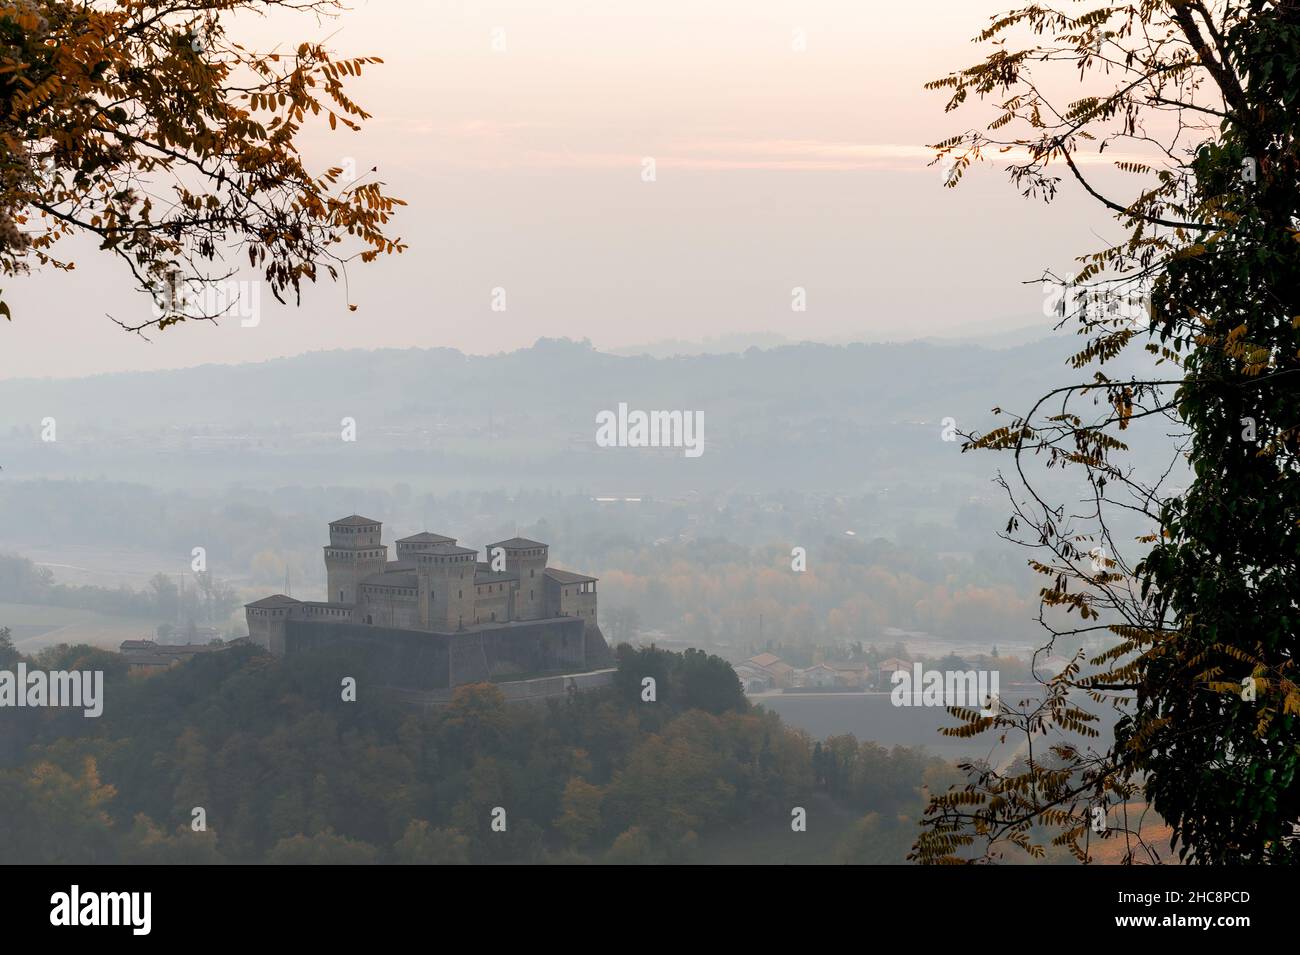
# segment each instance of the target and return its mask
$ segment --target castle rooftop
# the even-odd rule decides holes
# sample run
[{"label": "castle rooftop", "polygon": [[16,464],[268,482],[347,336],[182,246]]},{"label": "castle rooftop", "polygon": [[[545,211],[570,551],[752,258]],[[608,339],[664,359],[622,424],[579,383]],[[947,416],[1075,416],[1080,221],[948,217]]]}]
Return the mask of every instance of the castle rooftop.
[{"label": "castle rooftop", "polygon": [[275,594],[260,599],[254,602],[245,605],[246,607],[260,609],[271,609],[298,605],[302,602],[294,598],[281,594]]},{"label": "castle rooftop", "polygon": [[420,553],[425,554],[431,554],[443,556],[452,555],[478,554],[477,550],[452,544],[440,544]]},{"label": "castle rooftop", "polygon": [[597,581],[598,578],[593,577],[555,568],[545,568],[545,576],[554,580],[560,584],[569,584],[590,582]]},{"label": "castle rooftop", "polygon": [[507,549],[544,548],[549,546],[544,543],[516,536],[510,539],[489,544],[489,548],[501,547]]},{"label": "castle rooftop", "polygon": [[396,543],[444,543],[455,544],[457,539],[431,532],[425,531],[399,539]]}]

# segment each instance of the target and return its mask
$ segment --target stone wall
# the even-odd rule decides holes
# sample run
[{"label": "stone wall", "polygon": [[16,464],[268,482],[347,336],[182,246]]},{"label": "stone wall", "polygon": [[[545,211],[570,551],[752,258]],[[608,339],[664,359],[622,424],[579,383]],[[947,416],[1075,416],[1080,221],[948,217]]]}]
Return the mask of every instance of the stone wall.
[{"label": "stone wall", "polygon": [[511,623],[496,627],[486,627],[455,633],[423,632],[354,623],[329,623],[312,620],[285,620],[286,655],[316,651],[343,651],[357,659],[358,671],[389,686],[418,690],[449,688],[468,683],[541,674],[575,672],[608,665],[609,650],[598,629],[579,618],[558,618],[540,621]]},{"label": "stone wall", "polygon": [[266,649],[276,656],[284,656],[284,639],[285,627],[289,618],[287,608],[264,609],[258,608],[247,608],[246,617],[251,642]]},{"label": "stone wall", "polygon": [[356,659],[358,672],[352,676],[364,675],[385,685],[400,686],[426,690],[449,686],[449,649],[447,641],[434,634],[353,623],[330,623],[290,619],[285,624],[285,640],[286,656],[325,651],[341,651]]},{"label": "stone wall", "polygon": [[534,675],[551,671],[582,670],[586,665],[586,650],[583,621],[572,617],[532,622],[516,622],[497,627],[486,627],[451,635],[451,686],[512,676]]},{"label": "stone wall", "polygon": [[[413,588],[401,588],[363,584],[361,598],[355,614],[355,622],[372,624],[376,626],[415,630],[420,629],[420,614],[418,596]],[[398,593],[401,590],[411,590],[411,594]]]}]

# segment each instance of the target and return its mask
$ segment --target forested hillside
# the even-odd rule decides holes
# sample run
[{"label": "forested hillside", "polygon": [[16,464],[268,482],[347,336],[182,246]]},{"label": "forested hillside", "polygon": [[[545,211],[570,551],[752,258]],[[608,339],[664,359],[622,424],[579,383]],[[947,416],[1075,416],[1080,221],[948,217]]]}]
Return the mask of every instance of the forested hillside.
[{"label": "forested hillside", "polygon": [[[709,861],[715,846],[736,841],[815,839],[829,848],[820,861],[904,861],[924,783],[945,786],[952,768],[921,753],[840,739],[822,747],[746,702],[729,664],[698,651],[677,654],[621,647],[616,687],[538,706],[508,706],[490,684],[463,687],[449,707],[422,713],[390,703],[354,661],[321,657],[277,661],[247,646],[207,656],[149,679],[128,677],[121,657],[83,647],[56,647],[32,662],[46,669],[106,670],[104,714],[96,720],[68,710],[12,710],[0,737],[0,840],[13,862],[456,862]],[[343,702],[340,687],[344,675],[357,679],[357,702]],[[792,810],[808,810],[808,833],[791,831]],[[640,699],[644,676],[657,679],[657,702]],[[0,667],[16,664],[13,649],[0,649]],[[207,830],[194,831],[199,808]],[[843,837],[825,842],[833,825]]]}]

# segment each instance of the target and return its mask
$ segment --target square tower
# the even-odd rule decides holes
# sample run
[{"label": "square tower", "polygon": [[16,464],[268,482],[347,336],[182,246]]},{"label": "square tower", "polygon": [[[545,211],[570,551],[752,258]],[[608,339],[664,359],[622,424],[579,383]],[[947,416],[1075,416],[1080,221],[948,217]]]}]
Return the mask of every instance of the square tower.
[{"label": "square tower", "polygon": [[396,560],[401,561],[413,561],[417,554],[429,551],[441,545],[457,545],[457,539],[447,536],[426,531],[396,540]]},{"label": "square tower", "polygon": [[510,539],[487,545],[487,556],[488,565],[494,570],[499,569],[499,558],[504,556],[504,571],[519,577],[515,595],[513,620],[533,620],[545,617],[546,599],[545,573],[549,549],[547,544],[519,537]]},{"label": "square tower", "polygon": [[420,624],[423,629],[439,631],[456,631],[475,623],[475,576],[477,565],[477,550],[444,543],[413,553],[416,566]]},{"label": "square tower", "polygon": [[355,514],[330,523],[330,544],[324,548],[328,582],[327,603],[356,604],[358,597],[358,586],[364,578],[383,571],[387,562],[387,547],[381,544],[382,523]]}]

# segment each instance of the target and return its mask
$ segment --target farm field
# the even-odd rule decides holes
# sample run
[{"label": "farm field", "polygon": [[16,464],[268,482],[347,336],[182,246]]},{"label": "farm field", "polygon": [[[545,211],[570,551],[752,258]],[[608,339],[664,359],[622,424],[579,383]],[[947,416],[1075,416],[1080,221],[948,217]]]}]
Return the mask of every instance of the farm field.
[{"label": "farm field", "polygon": [[123,640],[151,638],[155,631],[156,621],[104,614],[89,610],[0,602],[0,627],[9,627],[14,645],[25,654],[33,654],[46,647],[64,643],[74,644],[83,643],[115,651]]}]

